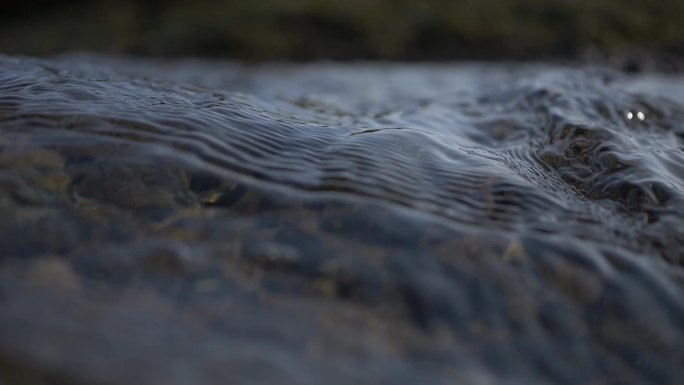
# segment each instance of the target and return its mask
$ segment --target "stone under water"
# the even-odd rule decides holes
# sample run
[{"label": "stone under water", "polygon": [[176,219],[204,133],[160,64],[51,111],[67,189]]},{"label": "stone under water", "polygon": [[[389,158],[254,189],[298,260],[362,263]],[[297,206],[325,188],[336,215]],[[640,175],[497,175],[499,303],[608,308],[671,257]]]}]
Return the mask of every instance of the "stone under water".
[{"label": "stone under water", "polygon": [[330,64],[245,66],[226,62],[196,61],[161,62],[128,57],[78,56],[38,59],[1,56],[0,61],[0,380],[10,384],[548,384],[678,384],[684,375],[684,76],[655,74],[625,75],[601,68],[574,68],[548,64]]}]

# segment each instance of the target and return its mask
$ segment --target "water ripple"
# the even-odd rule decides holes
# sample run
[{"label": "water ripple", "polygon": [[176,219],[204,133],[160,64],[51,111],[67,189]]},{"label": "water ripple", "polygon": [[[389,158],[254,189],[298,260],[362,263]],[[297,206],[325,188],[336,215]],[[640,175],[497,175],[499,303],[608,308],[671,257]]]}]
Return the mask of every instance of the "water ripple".
[{"label": "water ripple", "polygon": [[[80,383],[219,383],[248,381],[288,383],[407,383],[676,384],[684,362],[684,271],[684,108],[672,98],[646,91],[661,78],[636,79],[599,69],[575,69],[546,66],[329,65],[244,67],[217,63],[169,66],[153,61],[77,56],[51,60],[0,57],[0,307],[0,367],[16,379],[28,374],[46,381],[68,379]],[[168,363],[180,362],[184,370],[169,376]]]}]

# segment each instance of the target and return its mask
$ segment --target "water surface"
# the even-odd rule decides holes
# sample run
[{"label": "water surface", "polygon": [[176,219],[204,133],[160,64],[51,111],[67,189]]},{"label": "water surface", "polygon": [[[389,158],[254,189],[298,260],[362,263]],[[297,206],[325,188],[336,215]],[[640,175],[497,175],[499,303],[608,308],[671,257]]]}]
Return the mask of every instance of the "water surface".
[{"label": "water surface", "polygon": [[684,76],[655,74],[629,76],[599,68],[573,68],[547,64],[329,64],[245,66],[233,63],[193,60],[161,62],[142,59],[73,55],[47,60],[0,57],[0,369],[7,383],[131,384],[321,384],[677,384],[684,373],[684,129]]}]

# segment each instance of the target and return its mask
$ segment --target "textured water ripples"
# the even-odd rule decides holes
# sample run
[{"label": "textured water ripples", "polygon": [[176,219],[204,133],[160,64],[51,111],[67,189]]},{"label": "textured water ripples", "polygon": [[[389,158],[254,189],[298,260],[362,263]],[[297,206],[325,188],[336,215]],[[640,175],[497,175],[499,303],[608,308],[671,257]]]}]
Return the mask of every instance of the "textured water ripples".
[{"label": "textured water ripples", "polygon": [[0,62],[0,294],[0,365],[10,383],[67,381],[71,383],[224,383],[228,381],[263,383],[346,383],[675,384],[682,375],[683,349],[684,156],[682,138],[684,108],[670,97],[640,91],[634,84],[655,84],[603,70],[539,66],[324,65],[243,67],[218,63],[155,63],[122,58],[68,57],[50,61],[1,57]]}]

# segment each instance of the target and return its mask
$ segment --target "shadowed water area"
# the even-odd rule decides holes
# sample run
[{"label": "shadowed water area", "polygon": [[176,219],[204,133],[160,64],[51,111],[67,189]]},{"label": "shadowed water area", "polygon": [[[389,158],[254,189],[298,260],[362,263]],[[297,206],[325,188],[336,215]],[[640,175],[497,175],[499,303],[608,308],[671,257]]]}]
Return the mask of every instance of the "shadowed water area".
[{"label": "shadowed water area", "polygon": [[603,69],[534,65],[325,64],[244,66],[225,62],[193,61],[158,62],[131,58],[68,56],[45,60],[0,57],[0,378],[11,384],[230,384],[678,384],[684,376],[684,109],[684,76],[651,74],[629,76]]}]

